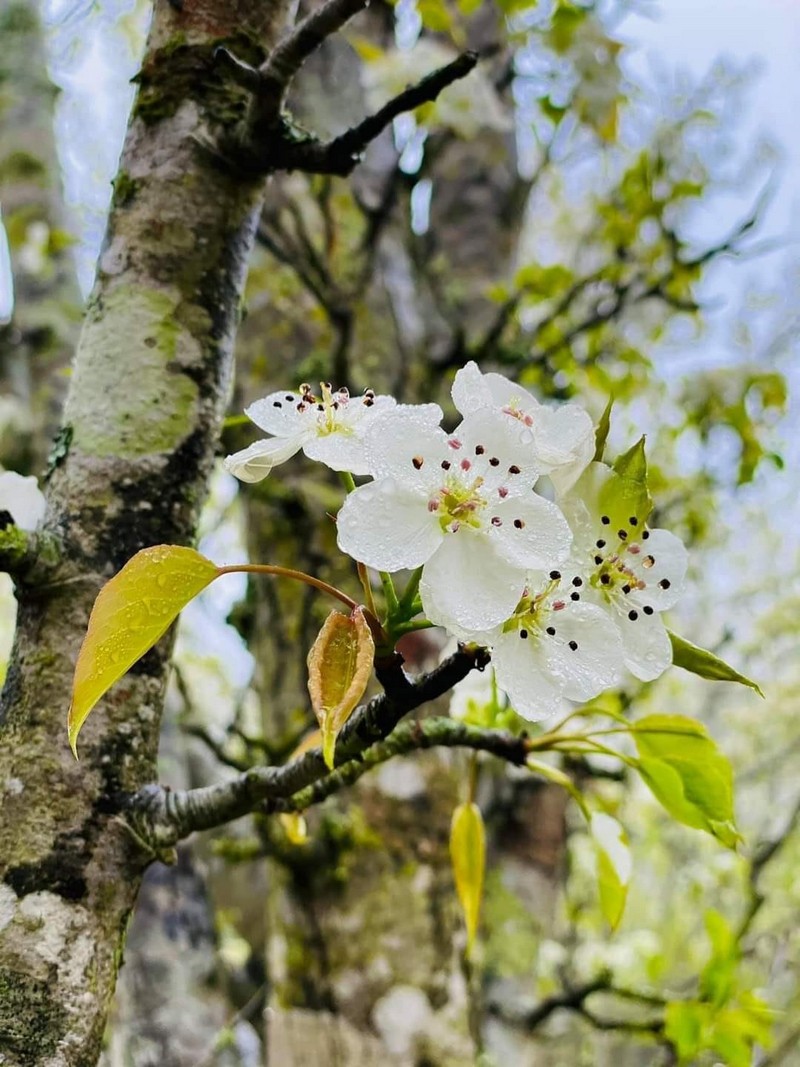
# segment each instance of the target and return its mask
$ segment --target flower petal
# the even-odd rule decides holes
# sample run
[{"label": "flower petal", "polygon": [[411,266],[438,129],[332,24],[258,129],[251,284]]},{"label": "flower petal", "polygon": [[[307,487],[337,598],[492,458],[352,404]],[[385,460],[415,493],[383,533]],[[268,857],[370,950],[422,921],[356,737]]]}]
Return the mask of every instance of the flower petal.
[{"label": "flower petal", "polygon": [[624,652],[618,631],[608,613],[595,606],[584,604],[570,604],[565,610],[550,615],[549,621],[556,634],[542,638],[547,665],[552,674],[563,679],[565,696],[572,700],[585,701],[616,684],[620,679],[624,662]]},{"label": "flower petal", "polygon": [[437,404],[399,405],[371,424],[364,437],[367,459],[371,473],[376,477],[394,477],[406,485],[429,487],[441,477],[440,463],[448,456],[447,434],[438,426],[444,415]]},{"label": "flower petal", "polygon": [[223,465],[227,471],[246,483],[255,483],[267,477],[273,467],[285,462],[299,451],[303,444],[303,437],[297,436],[287,438],[279,437],[255,442],[245,449],[226,457]]},{"label": "flower petal", "polygon": [[487,537],[464,527],[457,532],[445,535],[444,540],[424,568],[420,585],[420,594],[426,615],[433,622],[444,627],[453,626],[458,633],[485,630],[502,622],[510,616],[519,601],[525,585],[525,571],[501,558]]},{"label": "flower petal", "polygon": [[648,616],[638,612],[634,620],[618,609],[615,613],[615,621],[622,643],[626,666],[634,676],[643,681],[650,681],[660,676],[672,662],[672,653],[671,644],[665,626],[659,614]]},{"label": "flower petal", "polygon": [[[650,605],[657,611],[666,610],[674,605],[683,593],[688,560],[688,554],[681,540],[667,530],[655,529],[650,531],[647,538],[628,548],[624,560],[639,580],[646,584],[646,589],[636,589],[628,598],[636,605]],[[633,552],[634,546],[640,550]]]},{"label": "flower petal", "polygon": [[5,511],[10,514],[16,526],[23,530],[33,531],[43,518],[45,510],[45,498],[38,486],[37,478],[30,476],[26,477],[12,471],[6,471],[0,474],[0,511]]},{"label": "flower petal", "polygon": [[463,418],[483,408],[494,406],[492,397],[484,376],[475,361],[470,361],[456,372],[451,391],[451,397],[456,408]]},{"label": "flower petal", "polygon": [[361,486],[348,495],[337,517],[338,545],[343,552],[371,567],[391,572],[420,566],[432,556],[445,536],[435,515],[428,510],[426,497],[397,485],[394,479],[387,478]]},{"label": "flower petal", "polygon": [[491,517],[499,522],[488,527],[488,535],[494,544],[499,555],[513,565],[527,569],[547,570],[562,562],[568,555],[572,539],[571,530],[557,505],[530,491],[525,498],[499,500],[492,508]]},{"label": "flower petal", "polygon": [[549,475],[557,493],[563,494],[576,482],[593,458],[595,450],[595,435],[593,423],[588,413],[576,405],[566,405],[556,408],[540,405],[534,417],[533,429],[535,445],[542,472]]},{"label": "flower petal", "polygon": [[303,451],[308,458],[322,463],[336,471],[347,471],[356,475],[365,475],[371,473],[362,437],[351,430],[335,430],[324,435],[310,437],[303,445]]},{"label": "flower petal", "polygon": [[520,631],[514,630],[498,636],[493,646],[492,660],[498,684],[507,694],[511,704],[518,714],[532,721],[538,721],[557,714],[563,706],[563,687],[559,678],[550,671],[541,641],[532,634],[527,640],[520,637]]},{"label": "flower petal", "polygon": [[302,400],[302,395],[291,390],[275,391],[264,398],[255,401],[244,410],[247,417],[265,432],[282,437],[294,436],[308,426],[307,411],[301,412],[296,409]]}]

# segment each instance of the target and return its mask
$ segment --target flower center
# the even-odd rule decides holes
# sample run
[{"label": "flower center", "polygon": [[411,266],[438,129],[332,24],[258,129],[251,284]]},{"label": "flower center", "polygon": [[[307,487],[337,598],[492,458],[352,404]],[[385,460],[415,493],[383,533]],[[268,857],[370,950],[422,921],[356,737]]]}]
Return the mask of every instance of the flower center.
[{"label": "flower center", "polygon": [[456,532],[463,524],[477,530],[481,527],[480,513],[486,507],[487,501],[480,491],[483,481],[483,477],[477,477],[469,483],[463,481],[456,476],[450,475],[439,489],[437,494],[429,503],[429,510],[437,512],[438,519],[443,532]]}]

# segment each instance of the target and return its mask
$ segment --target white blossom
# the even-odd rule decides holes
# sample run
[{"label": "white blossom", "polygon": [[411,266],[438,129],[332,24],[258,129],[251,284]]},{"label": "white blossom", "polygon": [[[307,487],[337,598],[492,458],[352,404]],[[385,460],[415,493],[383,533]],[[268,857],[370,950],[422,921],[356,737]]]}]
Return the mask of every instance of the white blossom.
[{"label": "white blossom", "polygon": [[570,562],[564,567],[585,576],[585,597],[604,609],[613,621],[621,639],[627,668],[640,680],[649,681],[659,676],[672,662],[671,644],[660,613],[672,607],[682,595],[688,559],[685,547],[676,536],[666,530],[650,529],[634,515],[620,517],[614,501],[621,498],[620,478],[612,469],[601,463],[592,463],[571,492],[558,501],[570,523],[574,537]]},{"label": "white blossom", "polygon": [[574,575],[567,584],[561,571],[554,569],[548,574],[530,574],[522,597],[512,616],[488,632],[472,637],[490,648],[498,685],[506,692],[513,707],[523,717],[536,721],[559,713],[565,699],[582,702],[587,701],[620,681],[624,659],[621,641],[612,620],[601,608],[583,601],[584,580]]},{"label": "white blossom", "polygon": [[361,475],[370,473],[363,447],[363,433],[373,417],[395,407],[394,398],[376,395],[368,389],[363,396],[351,397],[345,388],[333,393],[329,383],[321,383],[321,396],[315,396],[308,385],[302,385],[299,392],[277,391],[255,402],[246,409],[246,414],[259,428],[274,436],[254,443],[247,448],[226,457],[223,467],[242,481],[257,482],[266,477],[274,467],[286,461],[301,450],[310,458],[321,462],[335,470]]},{"label": "white blossom", "polygon": [[369,463],[376,480],[353,491],[337,516],[339,548],[354,558],[374,568],[391,572],[424,566],[420,584],[421,603],[430,621],[447,627],[481,630],[501,623],[512,614],[523,592],[527,570],[552,568],[568,555],[571,539],[569,527],[557,506],[533,492],[539,471],[507,421],[486,410],[465,419],[451,436],[419,418],[390,411],[364,435]]},{"label": "white blossom", "polygon": [[456,373],[452,391],[453,403],[464,417],[481,410],[497,411],[516,430],[520,443],[532,450],[540,473],[549,475],[557,491],[563,493],[571,487],[592,459],[595,451],[595,435],[592,420],[585,410],[573,404],[550,407],[541,403],[522,387],[497,373],[483,374],[475,362],[471,361]]},{"label": "white blossom", "polygon": [[33,531],[42,520],[45,510],[45,497],[39,489],[36,477],[25,477],[13,471],[3,471],[0,475],[0,512],[6,512],[10,514],[16,526],[27,531]]}]

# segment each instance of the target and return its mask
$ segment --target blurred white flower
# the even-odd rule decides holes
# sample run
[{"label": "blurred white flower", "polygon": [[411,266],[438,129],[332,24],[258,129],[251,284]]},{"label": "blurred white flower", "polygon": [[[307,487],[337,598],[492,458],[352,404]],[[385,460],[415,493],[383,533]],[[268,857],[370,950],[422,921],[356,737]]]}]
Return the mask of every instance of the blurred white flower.
[{"label": "blurred white flower", "polygon": [[0,209],[0,325],[7,323],[11,320],[14,308],[14,289],[12,268],[8,241]]},{"label": "blurred white flower", "polygon": [[27,531],[33,531],[44,516],[45,506],[45,498],[39,489],[36,477],[24,477],[13,471],[0,472],[0,512],[6,512],[10,514],[16,526]]}]

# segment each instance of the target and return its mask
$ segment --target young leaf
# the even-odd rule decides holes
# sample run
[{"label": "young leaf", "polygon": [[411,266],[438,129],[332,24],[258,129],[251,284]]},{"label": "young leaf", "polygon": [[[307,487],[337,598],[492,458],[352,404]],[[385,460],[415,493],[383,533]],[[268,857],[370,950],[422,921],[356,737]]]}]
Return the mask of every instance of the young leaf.
[{"label": "young leaf", "polygon": [[646,457],[645,452],[645,438],[641,437],[631,448],[617,457],[612,466],[621,481],[615,492],[615,504],[622,507],[622,511],[634,516],[643,524],[652,510],[653,505],[648,486]]},{"label": "young leaf", "polygon": [[624,911],[632,868],[632,863],[630,851],[625,841],[623,828],[617,821],[607,814],[601,812],[592,814],[590,825],[590,833],[595,845],[597,857],[597,874],[601,909],[605,918],[612,930],[616,929]]},{"label": "young leaf", "polygon": [[338,734],[363,695],[372,671],[375,649],[373,638],[362,608],[356,607],[349,617],[335,610],[328,616],[308,655],[309,680],[308,687],[313,708],[322,732],[323,755],[328,769],[333,769],[336,740]]},{"label": "young leaf", "polygon": [[452,820],[450,839],[450,852],[456,890],[464,915],[467,934],[467,957],[471,952],[477,931],[482,897],[486,854],[484,825],[480,810],[475,803],[464,803],[455,808]]},{"label": "young leaf", "polygon": [[605,407],[598,423],[595,429],[595,448],[594,461],[602,462],[606,443],[610,429],[610,419],[614,401],[614,397],[610,397]]},{"label": "young leaf", "polygon": [[183,608],[219,574],[218,567],[190,547],[160,545],[140,551],[102,588],[92,609],[86,634],[76,663],[72,699],[68,715],[68,735],[71,748],[77,759],[77,736],[87,716],[98,701],[166,632]]},{"label": "young leaf", "polygon": [[631,733],[639,753],[638,769],[644,781],[669,813],[681,823],[710,833],[732,849],[740,839],[734,823],[733,798],[733,777],[730,765],[699,722],[679,716],[651,715],[631,724]]},{"label": "young leaf", "polygon": [[758,684],[738,672],[712,653],[691,643],[672,632],[668,631],[673,653],[673,664],[709,680],[714,680],[736,682],[752,689],[763,698],[764,694]]}]

